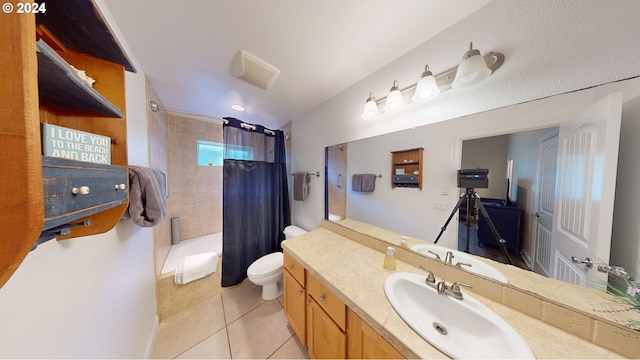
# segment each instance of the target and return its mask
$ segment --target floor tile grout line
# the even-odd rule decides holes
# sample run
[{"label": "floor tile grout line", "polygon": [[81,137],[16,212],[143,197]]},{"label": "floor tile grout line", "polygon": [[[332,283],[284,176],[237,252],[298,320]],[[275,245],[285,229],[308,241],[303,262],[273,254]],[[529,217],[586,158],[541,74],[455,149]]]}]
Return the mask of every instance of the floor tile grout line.
[{"label": "floor tile grout line", "polygon": [[[254,306],[245,312],[230,323],[227,323],[228,319],[226,312],[224,297],[222,295],[229,289],[225,289],[217,296],[220,296],[220,303],[222,311],[222,318],[224,326],[186,349],[185,349],[178,354],[170,358],[176,359],[195,348],[199,346],[204,342],[214,336],[220,336],[219,332],[224,329],[227,343],[228,355],[229,353],[229,360],[234,358],[231,347],[229,332],[229,326],[234,324],[239,320],[244,319],[252,313],[264,306],[272,302],[276,302],[278,308],[282,310],[284,309],[283,298],[280,296],[272,300],[268,300],[260,299],[260,303]],[[282,349],[284,345],[292,339],[294,335],[292,334],[286,338],[272,353],[268,355],[265,359],[269,359]],[[233,297],[231,298],[227,298],[226,305],[229,306],[233,304]]]},{"label": "floor tile grout line", "polygon": [[[230,352],[230,347],[228,334],[226,322],[226,316],[224,310],[224,303],[222,295],[222,293],[215,295],[211,297],[220,296],[220,298],[222,309],[222,313],[224,320],[224,324],[225,326],[219,329],[203,339],[191,346],[186,349],[171,359],[176,359],[187,352],[196,347],[211,337],[215,335],[224,329],[227,340],[227,345],[229,349],[229,354]],[[209,299],[206,299],[201,302],[207,301]],[[185,310],[186,311],[189,309]]]},{"label": "floor tile grout line", "polygon": [[271,357],[275,354],[291,340],[293,336],[295,336],[296,335],[292,335],[288,338],[276,349],[268,356],[267,355],[266,359],[271,359]]},{"label": "floor tile grout line", "polygon": [[229,359],[233,359],[233,356],[230,344],[229,333],[228,328],[229,324],[227,324],[226,311],[225,312],[224,298],[221,292],[220,296],[221,296],[222,309],[225,327],[225,330],[227,342],[227,346],[229,353]]}]

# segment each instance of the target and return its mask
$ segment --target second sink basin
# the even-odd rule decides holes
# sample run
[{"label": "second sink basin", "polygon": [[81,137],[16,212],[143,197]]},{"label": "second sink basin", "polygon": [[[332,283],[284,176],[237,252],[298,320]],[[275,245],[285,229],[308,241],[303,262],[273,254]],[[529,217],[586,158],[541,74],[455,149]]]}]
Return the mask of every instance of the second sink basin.
[{"label": "second sink basin", "polygon": [[452,262],[453,266],[459,262],[470,264],[471,266],[462,265],[462,269],[466,270],[470,272],[490,278],[504,283],[508,283],[506,276],[496,269],[483,261],[477,259],[469,254],[444,247],[425,243],[426,244],[419,244],[413,245],[410,249],[421,253],[431,258],[435,258],[435,255],[429,252],[430,251],[437,254],[444,261],[447,251],[451,251],[454,257]]},{"label": "second sink basin", "polygon": [[388,276],[384,284],[384,291],[393,308],[404,321],[425,340],[445,354],[453,358],[503,358],[534,359],[535,356],[525,341],[512,327],[496,314],[477,300],[465,293],[462,301],[443,294],[438,294],[436,290],[425,284],[425,275],[399,272]]}]

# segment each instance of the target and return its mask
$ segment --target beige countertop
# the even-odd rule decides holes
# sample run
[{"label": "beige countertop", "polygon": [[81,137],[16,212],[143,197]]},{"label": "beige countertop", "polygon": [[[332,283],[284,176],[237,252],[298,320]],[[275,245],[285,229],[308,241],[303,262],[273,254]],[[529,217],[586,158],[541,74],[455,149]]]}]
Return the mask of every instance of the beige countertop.
[{"label": "beige countertop", "polygon": [[[383,286],[386,277],[394,272],[383,268],[384,254],[323,228],[319,228],[299,237],[282,242],[282,247],[332,291],[351,309],[402,353],[409,358],[446,358],[448,357],[425,341],[404,322],[390,305],[384,293]],[[527,315],[475,293],[471,290],[464,290],[480,301],[510,324],[525,340],[538,358],[624,358],[624,357]],[[398,260],[396,272],[425,273],[420,269]]]},{"label": "beige countertop", "polygon": [[[509,280],[509,284],[516,288],[524,290],[567,307],[578,309],[582,312],[595,318],[605,318],[609,321],[624,326],[634,323],[640,323],[640,312],[631,308],[628,304],[602,291],[545,277],[531,271],[526,271],[516,267],[473,255],[469,255],[501,271]],[[352,219],[345,219],[339,222],[341,226],[397,246],[399,245],[402,234]],[[418,244],[431,243],[422,239],[408,237],[408,247]],[[640,358],[640,351],[638,333],[636,332],[636,349]],[[531,309],[523,309],[516,307],[517,310],[524,312],[537,310]],[[534,317],[540,318],[540,314],[534,315]],[[630,335],[634,331],[629,330]]]}]

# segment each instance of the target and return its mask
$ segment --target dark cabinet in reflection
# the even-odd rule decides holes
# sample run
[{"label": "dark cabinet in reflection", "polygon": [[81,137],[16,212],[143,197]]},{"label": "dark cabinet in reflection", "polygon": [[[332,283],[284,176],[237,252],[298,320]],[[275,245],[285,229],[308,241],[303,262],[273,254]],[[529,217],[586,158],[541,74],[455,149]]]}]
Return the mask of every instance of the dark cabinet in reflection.
[{"label": "dark cabinet in reflection", "polygon": [[[522,237],[521,228],[523,209],[515,203],[511,202],[505,204],[504,200],[498,199],[482,198],[481,202],[485,208],[491,220],[495,226],[500,236],[506,241],[505,245],[509,251],[518,254],[521,252],[521,241]],[[478,246],[487,246],[498,247],[498,243],[495,238],[484,215],[478,210]]]}]

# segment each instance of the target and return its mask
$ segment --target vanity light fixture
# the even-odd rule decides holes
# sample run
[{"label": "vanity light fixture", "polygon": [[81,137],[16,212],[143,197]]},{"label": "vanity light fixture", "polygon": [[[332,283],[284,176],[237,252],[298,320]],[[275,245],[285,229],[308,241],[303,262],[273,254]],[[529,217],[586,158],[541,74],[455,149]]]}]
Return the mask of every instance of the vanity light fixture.
[{"label": "vanity light fixture", "polygon": [[362,114],[362,118],[366,120],[370,119],[379,114],[378,105],[372,92],[370,94],[365,104],[364,110]]},{"label": "vanity light fixture", "polygon": [[485,79],[491,75],[492,71],[487,65],[485,60],[477,49],[473,49],[473,44],[470,42],[470,48],[464,55],[459,66],[454,80],[450,87],[455,88],[463,88],[477,83]]},{"label": "vanity light fixture", "polygon": [[405,105],[402,93],[400,92],[399,85],[397,80],[395,80],[392,87],[391,87],[388,95],[387,96],[384,108],[385,111],[392,111],[400,108]]},{"label": "vanity light fixture", "polygon": [[478,50],[472,48],[474,44],[470,43],[470,49],[464,55],[460,64],[434,76],[427,65],[418,82],[402,89],[398,89],[398,82],[394,81],[393,86],[387,96],[376,100],[371,92],[368,98],[361,118],[366,120],[370,119],[382,112],[393,110],[405,105],[405,96],[408,103],[428,101],[436,97],[439,93],[454,88],[458,89],[476,84],[485,79],[503,65],[505,56],[498,52],[490,52],[482,56]]},{"label": "vanity light fixture", "polygon": [[425,102],[430,100],[434,98],[439,95],[440,91],[435,78],[430,70],[428,65],[426,65],[425,70],[422,74],[420,79],[417,84],[412,99],[413,102]]}]

